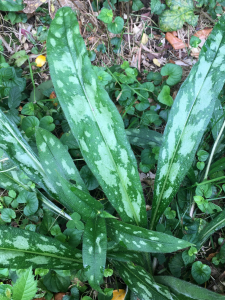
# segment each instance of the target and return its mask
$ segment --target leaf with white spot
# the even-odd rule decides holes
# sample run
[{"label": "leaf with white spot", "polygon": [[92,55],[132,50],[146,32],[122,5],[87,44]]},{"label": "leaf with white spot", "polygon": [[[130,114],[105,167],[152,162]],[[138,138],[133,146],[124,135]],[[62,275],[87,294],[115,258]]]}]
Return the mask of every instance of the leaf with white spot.
[{"label": "leaf with white spot", "polygon": [[142,127],[144,128],[140,128],[136,129],[137,128],[126,129],[126,133],[130,144],[135,145],[139,147],[145,148],[150,146],[151,147],[160,146],[162,142],[162,139],[163,135],[155,131],[151,130],[150,130],[146,127]]},{"label": "leaf with white spot", "polygon": [[214,108],[216,99],[224,84],[225,78],[225,37],[224,33],[225,27],[225,17],[223,16],[216,25],[202,48],[198,61],[193,67],[189,75],[181,87],[173,104],[165,130],[163,142],[160,151],[154,190],[154,194],[150,228],[153,229],[156,225],[160,217],[175,195],[181,183],[191,166],[197,149],[206,128],[211,118]]},{"label": "leaf with white spot", "polygon": [[73,268],[78,269],[82,268],[82,256],[81,251],[73,247],[73,248],[66,244],[62,244],[59,240],[44,236],[37,233],[8,226],[0,226],[0,268],[26,269],[33,265],[33,268],[56,269],[65,270]]},{"label": "leaf with white spot", "polygon": [[0,149],[2,149],[18,168],[25,172],[28,177],[34,182],[38,184],[43,188],[43,179],[45,175],[44,171],[38,159],[33,151],[29,145],[23,137],[20,132],[17,128],[14,123],[11,122],[0,109]]},{"label": "leaf with white spot", "polygon": [[157,300],[174,300],[170,292],[167,287],[161,285],[156,283],[153,277],[143,268],[139,266],[135,266],[134,264],[130,263],[126,263],[113,261],[113,264],[118,271],[121,277],[127,285],[131,290],[133,292],[137,295],[140,300],[148,300],[152,299]]},{"label": "leaf with white spot", "polygon": [[177,299],[194,300],[204,300],[208,299],[213,300],[223,300],[225,299],[224,295],[221,295],[217,293],[215,293],[207,289],[198,286],[189,282],[170,276],[156,276],[155,279],[159,284],[162,284],[170,288],[170,290],[179,298]]},{"label": "leaf with white spot", "polygon": [[83,264],[87,275],[88,281],[92,288],[101,292],[99,286],[103,278],[106,260],[107,240],[106,227],[105,223],[105,219],[98,217],[97,218],[88,220],[85,226],[83,238],[83,246],[82,250],[83,258]]},{"label": "leaf with white spot", "polygon": [[215,141],[217,137],[224,121],[224,113],[223,108],[219,99],[216,99],[214,111],[212,117],[211,127],[212,129],[212,134]]},{"label": "leaf with white spot", "polygon": [[179,239],[167,234],[159,232],[149,230],[137,226],[124,223],[116,220],[110,219],[106,219],[107,229],[107,233],[108,237],[115,241],[119,243],[122,242],[128,250],[143,252],[162,253],[168,253],[176,251],[191,246],[192,244],[184,240]]},{"label": "leaf with white spot", "polygon": [[80,189],[88,193],[88,190],[85,185],[71,157],[65,147],[60,141],[60,140],[48,131],[42,128],[38,128],[36,131],[36,140],[40,161],[45,171],[49,176],[48,179],[55,185],[57,185],[58,175],[57,177],[57,172],[67,180],[69,181],[72,180],[76,182],[76,186]]},{"label": "leaf with white spot", "polygon": [[75,15],[71,9],[67,7],[63,7],[57,11],[55,18],[52,22],[49,31],[47,42],[47,46],[48,60],[52,79],[58,99],[70,126],[72,132],[79,144],[82,154],[90,169],[102,187],[108,199],[119,213],[123,221],[146,227],[147,223],[145,204],[143,193],[140,181],[135,157],[128,142],[124,128],[124,124],[118,111],[101,84],[98,84],[98,78],[92,67],[85,44],[79,32],[79,25]]}]

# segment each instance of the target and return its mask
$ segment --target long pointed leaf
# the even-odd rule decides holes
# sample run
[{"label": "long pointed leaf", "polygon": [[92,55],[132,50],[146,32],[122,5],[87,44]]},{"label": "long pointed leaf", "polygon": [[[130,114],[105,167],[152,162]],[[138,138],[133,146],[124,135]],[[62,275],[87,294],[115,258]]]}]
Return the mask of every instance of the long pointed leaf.
[{"label": "long pointed leaf", "polygon": [[208,300],[206,299],[215,300],[225,300],[225,296],[213,292],[207,289],[200,287],[189,282],[187,282],[171,276],[156,276],[155,278],[156,282],[157,282],[164,285],[169,287],[173,293],[179,297],[179,299],[192,300]]},{"label": "long pointed leaf", "polygon": [[137,164],[133,153],[127,140],[122,119],[107,93],[98,83],[98,79],[96,74],[93,70],[84,42],[79,32],[79,26],[74,13],[70,8],[64,7],[59,10],[51,24],[47,42],[47,46],[48,60],[52,79],[57,95],[73,134],[79,143],[82,154],[91,170],[99,182],[108,198],[125,222],[135,223],[144,227],[147,226],[145,203],[137,169]]},{"label": "long pointed leaf", "polygon": [[115,241],[119,243],[121,241],[124,243],[128,250],[145,252],[160,253],[166,253],[173,252],[179,250],[183,248],[190,247],[192,244],[184,240],[179,239],[169,235],[159,232],[148,230],[144,228],[140,228],[134,225],[127,224],[116,220],[110,219],[106,219],[108,237]]},{"label": "long pointed leaf", "polygon": [[0,149],[2,149],[13,162],[17,166],[23,171],[24,171],[31,180],[43,187],[43,179],[45,175],[44,171],[38,159],[26,141],[22,136],[20,132],[15,125],[15,124],[10,121],[0,109]]},{"label": "long pointed leaf", "polygon": [[124,281],[133,292],[137,295],[140,300],[151,300],[149,299],[156,300],[173,300],[173,298],[167,288],[156,283],[153,278],[149,273],[147,273],[145,269],[139,266],[136,266],[131,263],[126,263],[113,261],[113,264],[116,268]]},{"label": "long pointed leaf", "polygon": [[138,146],[143,148],[150,147],[160,146],[162,143],[162,138],[163,138],[162,134],[152,130],[150,130],[147,128],[141,128],[139,129],[133,128],[129,129],[126,129],[126,133],[130,144]]},{"label": "long pointed leaf", "polygon": [[57,173],[64,177],[68,181],[72,180],[76,182],[76,186],[80,189],[88,193],[88,191],[73,161],[68,152],[60,141],[52,134],[48,131],[42,128],[38,128],[36,131],[36,140],[40,161],[46,172],[49,176],[49,179],[54,185],[57,181]]},{"label": "long pointed leaf", "polygon": [[71,269],[71,268],[78,269],[82,267],[82,255],[80,250],[71,247],[55,239],[44,236],[37,233],[24,230],[7,226],[0,226],[0,267],[4,268],[9,267],[18,269],[30,267],[30,266],[42,268]]},{"label": "long pointed leaf", "polygon": [[106,261],[107,239],[105,219],[98,217],[97,218],[88,220],[85,226],[83,238],[83,246],[82,250],[83,256],[83,264],[86,271],[86,276],[87,274],[89,284],[96,290],[101,291],[99,286],[103,277],[105,266]]},{"label": "long pointed leaf", "polygon": [[152,209],[151,228],[153,228],[175,195],[184,177],[191,166],[195,153],[214,110],[215,101],[219,93],[223,86],[225,79],[225,70],[224,66],[225,60],[225,37],[224,33],[225,27],[225,17],[222,16],[204,45],[200,54],[199,60],[192,69],[188,77],[183,84],[180,89],[171,110],[167,124],[165,129],[163,142],[160,149],[159,160],[156,177],[153,204]]}]

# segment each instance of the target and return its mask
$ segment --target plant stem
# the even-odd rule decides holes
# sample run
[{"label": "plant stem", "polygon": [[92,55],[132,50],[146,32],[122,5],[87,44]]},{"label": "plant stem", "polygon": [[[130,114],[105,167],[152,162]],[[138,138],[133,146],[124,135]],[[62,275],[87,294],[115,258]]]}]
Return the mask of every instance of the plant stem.
[{"label": "plant stem", "polygon": [[213,146],[209,159],[206,170],[205,175],[203,180],[207,179],[209,171],[211,165],[212,159],[218,143],[220,139],[222,134],[225,127],[225,121],[224,121],[219,133]]},{"label": "plant stem", "polygon": [[30,62],[29,57],[28,58],[29,67],[30,71],[31,79],[33,85],[34,93],[34,98],[33,101],[34,99],[33,103],[36,103],[35,98],[35,85],[33,77],[33,74]]}]

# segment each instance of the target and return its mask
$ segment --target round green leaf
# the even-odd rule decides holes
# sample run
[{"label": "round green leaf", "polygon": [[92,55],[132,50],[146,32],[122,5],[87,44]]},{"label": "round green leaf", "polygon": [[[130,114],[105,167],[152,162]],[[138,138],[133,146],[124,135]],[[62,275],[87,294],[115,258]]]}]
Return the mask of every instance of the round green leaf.
[{"label": "round green leaf", "polygon": [[156,160],[155,162],[154,154],[153,154],[151,149],[148,148],[144,149],[141,153],[141,162],[144,164],[155,164]]},{"label": "round green leaf", "polygon": [[89,51],[91,50],[88,51],[88,56],[90,60],[90,61],[94,61],[96,57],[96,54],[94,50]]},{"label": "round green leaf", "polygon": [[60,292],[65,292],[67,291],[70,284],[70,276],[61,276],[54,271],[52,270],[50,270],[48,274],[43,277],[43,281],[48,290],[55,293]]},{"label": "round green leaf", "polygon": [[209,155],[209,153],[204,150],[200,150],[197,152],[198,160],[202,162],[206,161]]},{"label": "round green leaf", "polygon": [[9,190],[8,194],[11,198],[15,198],[16,196],[16,192],[13,190]]},{"label": "round green leaf", "polygon": [[210,277],[211,273],[211,271],[210,267],[206,265],[199,261],[193,263],[191,271],[191,273],[194,279],[198,284],[202,284],[207,281]]},{"label": "round green leaf", "polygon": [[34,214],[38,209],[38,200],[35,192],[29,192],[25,190],[23,190],[23,191],[19,193],[19,195],[16,200],[17,200],[18,203],[22,203],[26,204],[25,208],[24,209],[24,213],[26,216],[30,216]]},{"label": "round green leaf", "polygon": [[161,75],[164,76],[169,76],[166,81],[167,84],[171,86],[172,86],[180,82],[181,81],[182,73],[182,69],[179,65],[171,64],[169,63],[162,67],[161,71]]},{"label": "round green leaf", "polygon": [[186,250],[182,252],[182,258],[184,262],[184,263],[187,267],[187,265],[193,263],[195,261],[196,257],[195,255],[190,256],[188,253],[188,250]]},{"label": "round green leaf", "polygon": [[33,116],[34,114],[34,104],[30,102],[30,103],[25,104],[22,109],[21,114],[26,115]]},{"label": "round green leaf", "polygon": [[98,181],[97,180],[87,165],[86,165],[82,167],[80,171],[81,178],[82,178],[84,182],[88,189],[88,190],[92,190],[96,189],[99,185]]},{"label": "round green leaf", "polygon": [[39,125],[40,127],[45,129],[49,131],[53,131],[55,128],[55,124],[52,122],[54,121],[52,117],[50,116],[46,116],[40,119],[40,125]]},{"label": "round green leaf", "polygon": [[168,207],[167,207],[164,213],[167,219],[174,219],[176,216],[176,211],[170,209],[172,208]]},{"label": "round green leaf", "polygon": [[162,77],[160,73],[151,71],[152,72],[149,72],[147,76],[147,80],[152,81],[153,81],[154,85],[157,85],[161,83],[162,79]]},{"label": "round green leaf", "polygon": [[22,123],[21,127],[24,132],[25,132],[28,137],[31,137],[35,132],[35,128],[38,127],[40,122],[39,122],[38,118],[37,118],[34,116],[28,116],[30,117],[25,117],[22,119]]},{"label": "round green leaf", "polygon": [[168,106],[172,106],[173,102],[173,98],[170,95],[170,87],[166,85],[164,85],[161,91],[158,96],[158,101]]},{"label": "round green leaf", "polygon": [[153,166],[154,165],[145,164],[144,165],[141,161],[139,165],[140,170],[144,173],[148,173]]},{"label": "round green leaf", "polygon": [[8,223],[11,222],[11,219],[15,219],[16,218],[16,214],[15,213],[12,209],[8,208],[4,208],[1,212],[1,217],[3,221]]},{"label": "round green leaf", "polygon": [[205,163],[203,162],[197,162],[197,167],[199,170],[203,170],[205,166]]},{"label": "round green leaf", "polygon": [[119,53],[120,51],[120,49],[122,41],[120,38],[116,37],[112,38],[110,42],[112,43],[110,44],[114,46],[113,52],[115,53]]},{"label": "round green leaf", "polygon": [[119,16],[115,18],[114,22],[108,24],[107,27],[110,32],[114,34],[118,34],[122,32],[124,25],[124,20],[120,17]]},{"label": "round green leaf", "polygon": [[97,18],[107,24],[111,23],[113,18],[113,14],[112,10],[106,9],[107,8],[102,8],[101,12],[100,13]]},{"label": "round green leaf", "polygon": [[104,44],[99,44],[96,49],[97,49],[98,52],[105,53],[106,52],[106,48]]}]

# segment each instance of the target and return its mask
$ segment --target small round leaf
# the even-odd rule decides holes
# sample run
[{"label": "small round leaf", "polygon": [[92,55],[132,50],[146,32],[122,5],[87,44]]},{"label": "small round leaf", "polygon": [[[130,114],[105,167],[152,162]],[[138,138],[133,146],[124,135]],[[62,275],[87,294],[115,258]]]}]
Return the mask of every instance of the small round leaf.
[{"label": "small round leaf", "polygon": [[118,34],[122,32],[124,25],[124,20],[120,17],[119,16],[115,18],[114,22],[108,24],[107,27],[110,32],[114,34]]},{"label": "small round leaf", "polygon": [[166,64],[166,65],[162,67],[161,71],[161,75],[164,76],[168,76],[166,82],[168,85],[172,86],[180,82],[181,81],[182,73],[182,68],[180,66],[173,64]]},{"label": "small round leaf", "polygon": [[211,273],[211,271],[210,267],[206,265],[199,261],[193,263],[191,271],[191,273],[194,279],[198,284],[202,284],[207,281],[210,277]]}]

